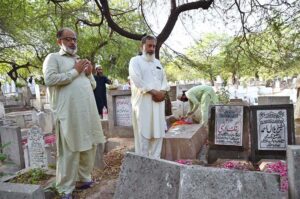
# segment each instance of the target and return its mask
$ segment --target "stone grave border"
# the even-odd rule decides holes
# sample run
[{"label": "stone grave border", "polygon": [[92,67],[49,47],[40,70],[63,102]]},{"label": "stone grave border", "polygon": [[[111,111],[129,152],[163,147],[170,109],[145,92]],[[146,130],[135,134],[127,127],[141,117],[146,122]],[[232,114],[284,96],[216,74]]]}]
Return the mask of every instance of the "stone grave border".
[{"label": "stone grave border", "polygon": [[251,119],[249,120],[250,124],[251,140],[251,160],[253,163],[257,163],[260,159],[285,159],[286,157],[286,150],[282,151],[278,150],[258,150],[258,145],[257,118],[257,111],[260,110],[272,110],[285,109],[287,112],[287,145],[294,145],[295,143],[294,115],[293,108],[293,104],[277,104],[275,105],[262,105],[250,106],[250,117]]},{"label": "stone grave border", "polygon": [[40,197],[42,197],[46,199],[50,199],[53,198],[54,194],[52,190],[50,189],[55,181],[55,170],[50,169],[46,169],[46,174],[50,175],[54,175],[47,181],[46,185],[47,184],[45,188],[44,188],[39,185],[31,184],[14,183],[8,182],[18,176],[30,171],[30,170],[34,168],[28,168],[18,171],[16,174],[7,176],[0,178],[0,188],[2,183],[4,185],[10,187],[11,187],[15,189],[18,189],[18,191],[12,191],[12,194],[10,194],[10,191],[6,190],[2,190],[0,189],[0,195],[2,194],[6,195],[9,199],[14,199],[15,197],[16,196],[22,198],[31,199],[35,199],[36,193]]}]

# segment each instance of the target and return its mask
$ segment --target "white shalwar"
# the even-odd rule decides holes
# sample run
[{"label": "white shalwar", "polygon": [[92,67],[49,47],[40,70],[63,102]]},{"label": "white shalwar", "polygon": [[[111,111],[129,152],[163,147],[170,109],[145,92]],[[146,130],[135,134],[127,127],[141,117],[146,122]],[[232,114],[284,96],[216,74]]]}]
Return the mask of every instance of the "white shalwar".
[{"label": "white shalwar", "polygon": [[45,83],[48,87],[50,96],[50,104],[55,116],[57,145],[57,158],[56,181],[57,190],[61,193],[69,194],[74,190],[76,181],[85,182],[91,181],[91,173],[94,165],[96,146],[99,143],[105,143],[105,137],[104,137],[93,91],[96,85],[93,75],[86,76],[83,71],[80,75],[74,67],[77,57],[68,55],[62,49],[57,53],[52,53],[47,56],[43,64],[43,71],[45,79]]},{"label": "white shalwar", "polygon": [[154,102],[152,99],[152,95],[147,92],[153,89],[163,91],[168,91],[169,88],[164,70],[159,60],[155,59],[152,61],[148,61],[142,56],[135,56],[130,60],[129,67],[129,73],[131,84],[132,119],[135,141],[135,152],[140,155],[153,157],[156,158],[160,158],[160,156],[162,145],[162,141],[165,134],[166,125],[165,116],[165,101],[159,102]]}]

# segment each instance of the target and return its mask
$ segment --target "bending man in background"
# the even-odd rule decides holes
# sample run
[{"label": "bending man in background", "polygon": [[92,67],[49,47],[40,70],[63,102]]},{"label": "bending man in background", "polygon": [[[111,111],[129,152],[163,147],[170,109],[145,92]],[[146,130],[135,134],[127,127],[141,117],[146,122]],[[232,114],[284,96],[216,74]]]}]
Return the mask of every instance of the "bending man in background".
[{"label": "bending man in background", "polygon": [[[188,99],[190,107],[189,106],[189,111],[187,114],[188,117],[190,117],[194,114],[196,114],[195,116],[199,121],[199,123],[203,125],[207,125],[208,120],[208,116],[209,106],[218,103],[218,98],[215,92],[211,86],[205,85],[200,85],[192,88],[188,90],[185,94]],[[196,110],[200,107],[200,111]]]}]

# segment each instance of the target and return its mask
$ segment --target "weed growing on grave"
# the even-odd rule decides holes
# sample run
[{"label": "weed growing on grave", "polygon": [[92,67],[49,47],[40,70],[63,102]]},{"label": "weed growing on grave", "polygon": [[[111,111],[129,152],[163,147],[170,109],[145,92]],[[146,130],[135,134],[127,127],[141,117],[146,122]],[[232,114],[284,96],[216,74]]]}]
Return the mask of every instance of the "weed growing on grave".
[{"label": "weed growing on grave", "polygon": [[27,172],[17,176],[18,177],[14,178],[9,182],[15,183],[32,184],[41,184],[42,182],[47,180],[51,178],[52,176],[45,173],[47,172],[43,169],[37,168],[33,168],[35,169],[32,169]]},{"label": "weed growing on grave", "polygon": [[[7,155],[1,152],[0,153],[0,162],[2,162],[7,159]],[[3,149],[11,144],[11,142],[1,145],[3,144],[0,144],[0,151],[3,151]]]},{"label": "weed growing on grave", "polygon": [[46,189],[45,188],[45,192],[51,192],[53,197],[51,198],[54,199],[60,199],[61,198],[61,194],[59,193],[57,188],[55,184],[55,182],[51,184],[53,185],[51,186]]}]

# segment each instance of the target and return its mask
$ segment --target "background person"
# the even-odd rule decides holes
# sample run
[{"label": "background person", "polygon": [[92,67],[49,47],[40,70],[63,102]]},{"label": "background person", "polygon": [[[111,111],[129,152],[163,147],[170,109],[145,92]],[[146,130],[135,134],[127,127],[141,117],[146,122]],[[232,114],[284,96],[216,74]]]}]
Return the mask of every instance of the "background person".
[{"label": "background person", "polygon": [[91,174],[93,168],[95,157],[96,147],[98,143],[105,143],[105,138],[103,135],[100,118],[97,112],[95,98],[93,94],[93,88],[97,87],[92,72],[92,66],[89,60],[83,59],[79,59],[76,54],[77,50],[77,37],[74,31],[68,28],[63,28],[57,32],[57,42],[60,47],[59,52],[49,54],[46,58],[43,64],[43,70],[45,83],[49,90],[50,104],[55,116],[57,152],[56,185],[58,192],[66,194],[61,198],[72,198],[72,192],[76,187],[80,189],[89,188],[92,183]]},{"label": "background person", "polygon": [[135,142],[135,152],[140,155],[160,158],[163,138],[165,134],[166,125],[165,116],[165,103],[164,101],[166,93],[169,89],[164,69],[159,60],[155,59],[156,38],[152,36],[146,36],[142,38],[142,55],[135,56],[130,60],[129,67],[129,71],[131,90],[132,114],[133,114],[132,119]]},{"label": "background person", "polygon": [[107,77],[103,75],[103,70],[101,66],[99,65],[98,64],[95,68],[96,72],[94,76],[97,85],[95,89],[94,88],[94,93],[96,101],[98,112],[102,119],[103,117],[103,109],[105,106],[108,110],[107,105],[106,88],[106,84],[112,84],[112,81],[107,78]]},{"label": "background person", "polygon": [[[208,119],[208,115],[209,107],[210,105],[218,103],[218,97],[212,87],[207,85],[201,85],[193,87],[186,92],[185,92],[187,99],[188,97],[189,105],[189,110],[186,117],[190,117],[194,114],[200,124],[205,125],[207,125]],[[198,110],[197,112],[197,110],[200,106],[200,111]]]}]

